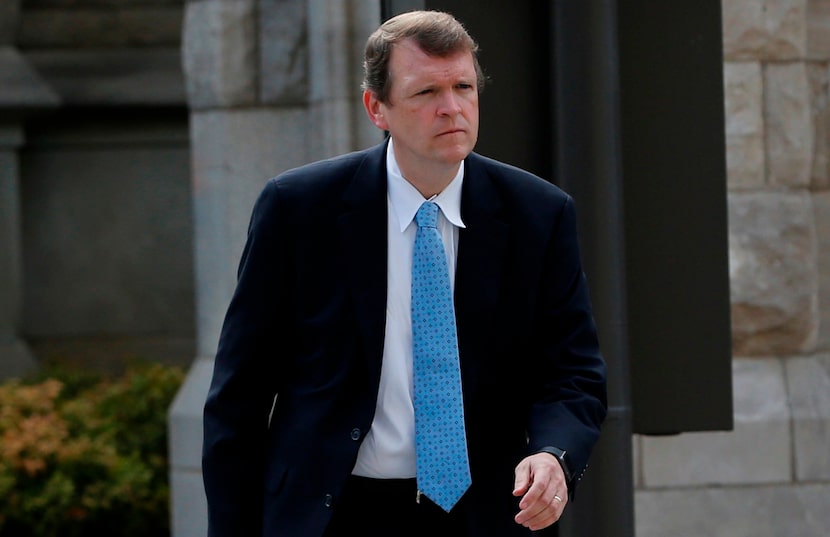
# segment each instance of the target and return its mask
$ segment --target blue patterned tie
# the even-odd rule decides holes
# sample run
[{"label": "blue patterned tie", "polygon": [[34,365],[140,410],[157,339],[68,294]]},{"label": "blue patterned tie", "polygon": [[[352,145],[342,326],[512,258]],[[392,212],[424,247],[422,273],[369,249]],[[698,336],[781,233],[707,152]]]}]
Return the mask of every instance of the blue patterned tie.
[{"label": "blue patterned tie", "polygon": [[412,315],[415,425],[416,441],[417,482],[419,490],[447,512],[452,508],[471,484],[466,442],[460,372],[453,300],[444,246],[437,227],[438,205],[427,200],[419,209],[415,218],[418,225],[413,254],[412,287]]}]

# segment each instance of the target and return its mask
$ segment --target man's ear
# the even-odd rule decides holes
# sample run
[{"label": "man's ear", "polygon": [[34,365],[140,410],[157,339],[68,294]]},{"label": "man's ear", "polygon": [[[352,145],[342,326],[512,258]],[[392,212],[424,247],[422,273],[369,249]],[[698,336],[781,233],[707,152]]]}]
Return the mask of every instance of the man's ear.
[{"label": "man's ear", "polygon": [[364,107],[371,122],[381,130],[388,130],[388,124],[383,114],[384,105],[377,98],[375,93],[369,90],[364,90],[363,95],[363,101]]}]

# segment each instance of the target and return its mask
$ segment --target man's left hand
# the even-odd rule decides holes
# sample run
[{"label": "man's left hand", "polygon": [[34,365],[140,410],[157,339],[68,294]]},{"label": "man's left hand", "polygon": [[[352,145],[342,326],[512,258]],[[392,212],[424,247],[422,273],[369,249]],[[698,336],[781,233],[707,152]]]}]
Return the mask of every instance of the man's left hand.
[{"label": "man's left hand", "polygon": [[524,458],[515,469],[515,482],[513,496],[523,496],[519,503],[520,511],[515,517],[516,522],[534,531],[544,529],[559,520],[568,501],[567,485],[564,473],[559,463],[554,456],[548,453],[538,453]]}]

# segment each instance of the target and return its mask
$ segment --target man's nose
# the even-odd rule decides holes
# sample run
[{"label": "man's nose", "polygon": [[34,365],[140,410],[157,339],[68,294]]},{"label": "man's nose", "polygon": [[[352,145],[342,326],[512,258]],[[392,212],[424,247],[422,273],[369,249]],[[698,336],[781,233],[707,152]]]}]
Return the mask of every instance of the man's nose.
[{"label": "man's nose", "polygon": [[441,94],[438,107],[438,111],[439,115],[455,115],[460,113],[461,109],[457,95],[452,91],[448,91]]}]

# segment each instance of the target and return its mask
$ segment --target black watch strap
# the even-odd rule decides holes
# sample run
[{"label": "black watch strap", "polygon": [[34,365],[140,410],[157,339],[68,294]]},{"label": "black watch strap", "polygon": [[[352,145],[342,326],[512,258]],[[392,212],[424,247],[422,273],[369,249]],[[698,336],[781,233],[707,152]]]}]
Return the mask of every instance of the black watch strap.
[{"label": "black watch strap", "polygon": [[573,481],[573,470],[570,464],[568,456],[566,451],[556,447],[547,446],[540,449],[540,452],[544,452],[549,453],[557,459],[561,466],[567,483],[570,489]]}]

